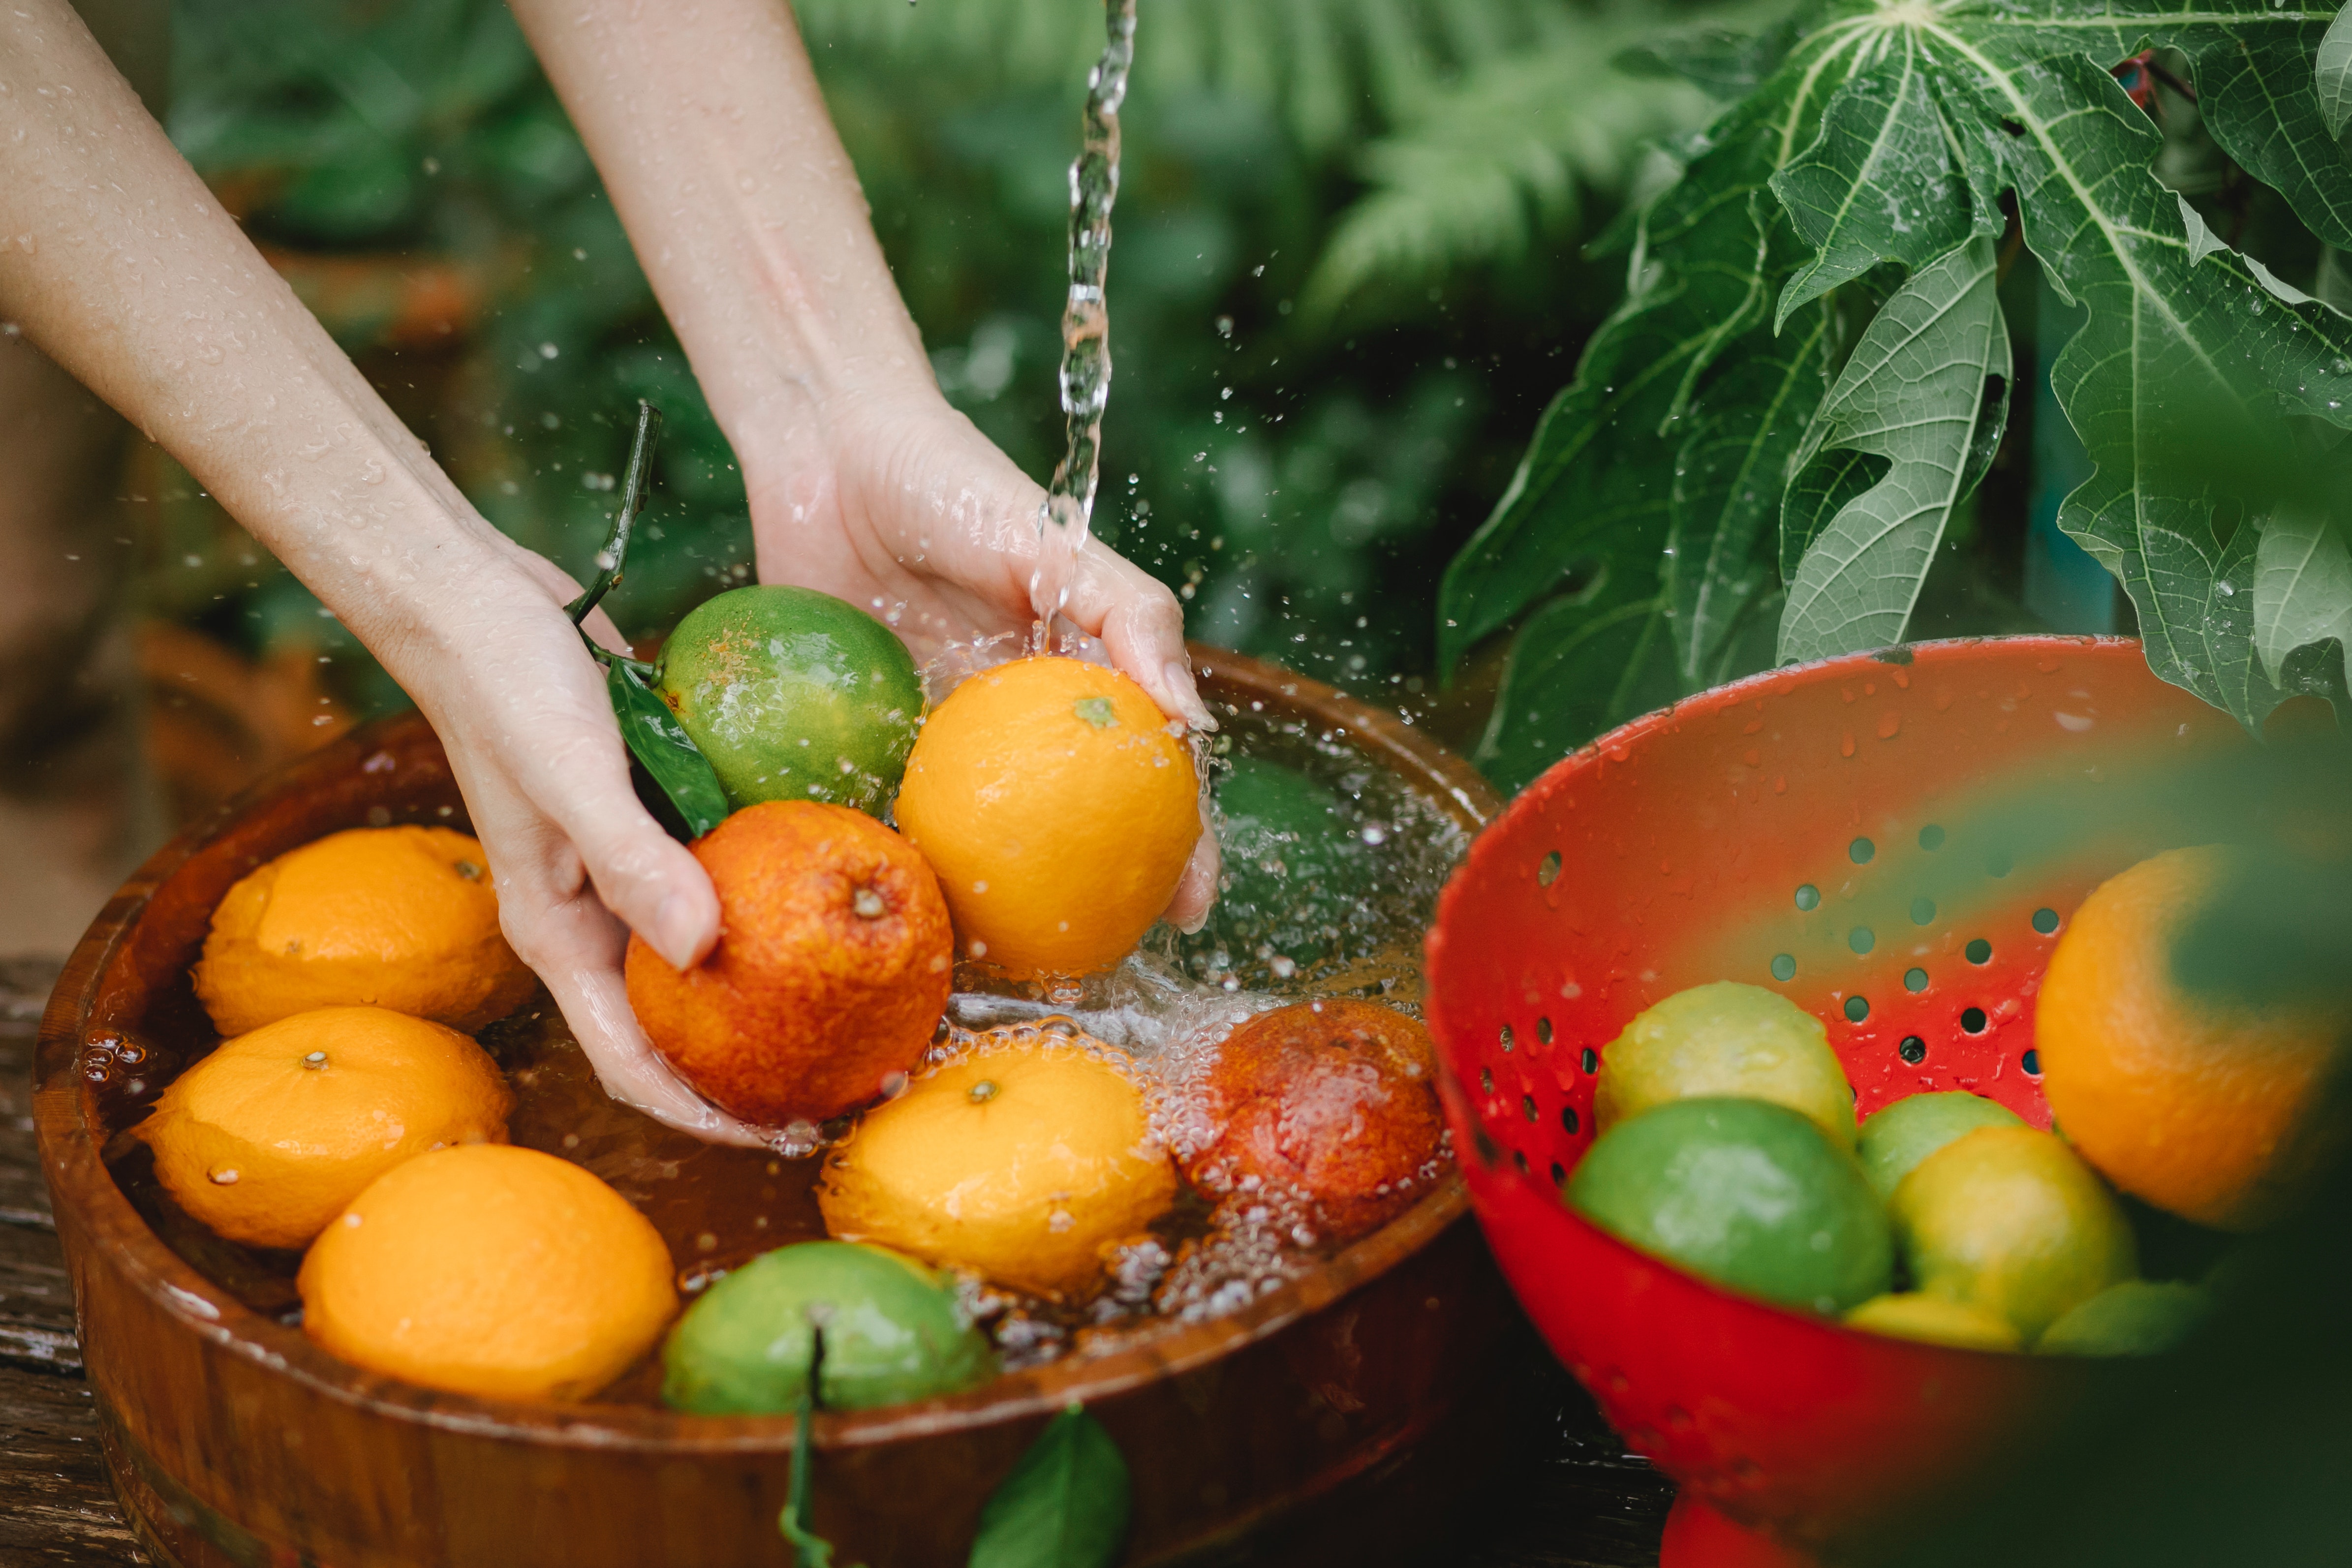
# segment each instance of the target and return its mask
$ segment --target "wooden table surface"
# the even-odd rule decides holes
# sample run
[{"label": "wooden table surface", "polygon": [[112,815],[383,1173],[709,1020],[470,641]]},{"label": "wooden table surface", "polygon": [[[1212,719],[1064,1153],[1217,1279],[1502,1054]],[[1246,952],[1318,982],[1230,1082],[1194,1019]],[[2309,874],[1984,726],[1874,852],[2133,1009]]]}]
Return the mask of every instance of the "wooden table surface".
[{"label": "wooden table surface", "polygon": [[[148,1563],[117,1508],[100,1452],[97,1415],[82,1375],[69,1287],[39,1169],[30,1111],[31,1055],[38,1018],[55,972],[51,966],[0,959],[0,1568],[82,1568]],[[1521,1471],[1499,1483],[1496,1495],[1465,1504],[1447,1549],[1434,1557],[1451,1568],[1652,1568],[1672,1487],[1643,1460],[1624,1453],[1578,1390],[1548,1364],[1529,1368],[1559,1411]]]}]

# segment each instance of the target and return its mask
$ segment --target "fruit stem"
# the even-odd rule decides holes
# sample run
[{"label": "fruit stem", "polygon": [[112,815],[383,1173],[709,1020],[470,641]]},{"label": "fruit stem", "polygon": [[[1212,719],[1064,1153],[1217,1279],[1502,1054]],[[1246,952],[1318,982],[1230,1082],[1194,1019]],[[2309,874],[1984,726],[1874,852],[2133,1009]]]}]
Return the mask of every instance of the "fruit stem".
[{"label": "fruit stem", "polygon": [[649,479],[650,463],[659,437],[663,416],[648,401],[639,399],[637,422],[625,477],[623,497],[607,540],[594,559],[599,572],[587,590],[567,607],[567,614],[576,627],[621,579],[634,520],[641,508]]}]

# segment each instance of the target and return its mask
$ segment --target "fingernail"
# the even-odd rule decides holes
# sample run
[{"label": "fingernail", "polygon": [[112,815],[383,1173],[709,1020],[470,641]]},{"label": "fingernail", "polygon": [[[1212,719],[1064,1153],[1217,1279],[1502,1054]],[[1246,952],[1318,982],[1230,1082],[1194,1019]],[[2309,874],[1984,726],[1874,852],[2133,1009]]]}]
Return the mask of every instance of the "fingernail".
[{"label": "fingernail", "polygon": [[690,904],[682,894],[673,894],[664,897],[656,909],[648,938],[655,949],[675,968],[685,969],[693,964],[701,936]]},{"label": "fingernail", "polygon": [[1192,672],[1182,661],[1169,661],[1163,667],[1163,683],[1188,725],[1198,729],[1215,729],[1215,723],[1199,695]]}]

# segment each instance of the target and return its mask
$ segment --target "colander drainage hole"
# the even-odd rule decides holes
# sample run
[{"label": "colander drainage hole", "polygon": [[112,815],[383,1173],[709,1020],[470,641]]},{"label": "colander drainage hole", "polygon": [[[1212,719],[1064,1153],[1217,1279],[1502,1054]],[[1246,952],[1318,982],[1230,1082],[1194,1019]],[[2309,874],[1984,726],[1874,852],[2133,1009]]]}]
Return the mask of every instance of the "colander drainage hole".
[{"label": "colander drainage hole", "polygon": [[1929,977],[1925,968],[1916,967],[1907,970],[1904,977],[1904,983],[1906,990],[1916,994],[1927,988]]},{"label": "colander drainage hole", "polygon": [[1929,824],[1920,830],[1917,839],[1920,848],[1930,852],[1941,849],[1947,839],[1946,831],[1938,825]]},{"label": "colander drainage hole", "polygon": [[1988,874],[1995,878],[2005,878],[2014,867],[2014,861],[2011,854],[2002,850],[1996,850],[1988,853],[1985,863]]},{"label": "colander drainage hole", "polygon": [[1968,943],[1964,950],[1965,956],[1970,964],[1982,965],[1989,961],[1992,954],[1991,945],[1987,939],[1978,938]]},{"label": "colander drainage hole", "polygon": [[1910,905],[1910,916],[1915,924],[1925,927],[1936,919],[1937,906],[1933,900],[1923,896],[1915,899]]},{"label": "colander drainage hole", "polygon": [[1795,891],[1794,899],[1795,905],[1800,912],[1810,912],[1818,907],[1821,900],[1819,890],[1813,883],[1801,884]]},{"label": "colander drainage hole", "polygon": [[1775,980],[1785,982],[1792,979],[1796,973],[1797,966],[1793,955],[1783,953],[1775,956],[1770,961],[1769,971]]},{"label": "colander drainage hole", "polygon": [[2056,932],[2060,925],[2060,917],[2055,909],[2045,907],[2036,911],[2032,917],[2032,924],[2034,930],[2042,935],[2049,935]]},{"label": "colander drainage hole", "polygon": [[1570,1135],[1578,1134],[1580,1130],[1580,1122],[1576,1109],[1571,1105],[1564,1105],[1561,1113],[1561,1121],[1564,1131]]},{"label": "colander drainage hole", "polygon": [[1555,1187],[1559,1187],[1565,1185],[1568,1174],[1563,1165],[1557,1160],[1550,1164],[1550,1174]]},{"label": "colander drainage hole", "polygon": [[1529,1172],[1529,1163],[1524,1151],[1514,1149],[1512,1155],[1514,1163],[1519,1174],[1526,1176]]},{"label": "colander drainage hole", "polygon": [[1482,1066],[1480,1070],[1480,1081],[1483,1092],[1491,1096],[1494,1091],[1494,1085],[1491,1070]]},{"label": "colander drainage hole", "polygon": [[1921,1037],[1914,1035],[1905,1037],[1898,1046],[1898,1053],[1902,1061],[1907,1064],[1916,1065],[1924,1061],[1927,1051],[1926,1042]]},{"label": "colander drainage hole", "polygon": [[1539,863],[1537,874],[1539,886],[1548,887],[1555,881],[1561,868],[1561,855],[1557,850],[1548,853]]},{"label": "colander drainage hole", "polygon": [[1859,994],[1848,997],[1843,1005],[1844,1015],[1850,1021],[1860,1023],[1867,1019],[1870,1009],[1868,999]]},{"label": "colander drainage hole", "polygon": [[1874,934],[1868,926],[1856,926],[1850,931],[1848,939],[1850,947],[1857,955],[1866,955],[1874,947]]},{"label": "colander drainage hole", "polygon": [[1594,1049],[1587,1047],[1580,1051],[1580,1065],[1582,1071],[1589,1076],[1596,1074],[1598,1063],[1597,1053]]},{"label": "colander drainage hole", "polygon": [[1960,1020],[1963,1030],[1972,1035],[1983,1032],[1987,1026],[1989,1017],[1981,1008],[1971,1007],[1963,1011]]},{"label": "colander drainage hole", "polygon": [[1522,1098],[1523,1112],[1527,1120],[1531,1123],[1538,1120],[1539,1113],[1537,1103],[1531,1093],[1523,1093]]},{"label": "colander drainage hole", "polygon": [[2029,1049],[2022,1053],[2021,1066],[2027,1074],[2037,1077],[2042,1075],[2037,1049]]},{"label": "colander drainage hole", "polygon": [[1539,1017],[1537,1026],[1537,1035],[1540,1043],[1548,1046],[1553,1042],[1554,1031],[1551,1020],[1547,1017]]},{"label": "colander drainage hole", "polygon": [[1850,843],[1849,850],[1850,859],[1856,864],[1867,864],[1874,858],[1875,847],[1873,841],[1865,837],[1858,837]]},{"label": "colander drainage hole", "polygon": [[1499,1040],[1502,1051],[1507,1053],[1510,1052],[1514,1046],[1514,1034],[1509,1025],[1507,1023],[1501,1026],[1499,1032]]}]

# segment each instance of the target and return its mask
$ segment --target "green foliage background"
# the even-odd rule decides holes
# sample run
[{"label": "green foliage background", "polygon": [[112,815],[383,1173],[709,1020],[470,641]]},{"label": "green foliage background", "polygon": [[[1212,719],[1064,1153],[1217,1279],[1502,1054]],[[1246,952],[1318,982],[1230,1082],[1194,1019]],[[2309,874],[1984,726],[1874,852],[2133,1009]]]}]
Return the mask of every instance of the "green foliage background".
[{"label": "green foliage background", "polygon": [[[1611,59],[1678,9],[1545,0],[1145,0],[1111,268],[1114,379],[1097,529],[1189,599],[1193,635],[1268,655],[1363,690],[1423,684],[1442,567],[1502,488],[1537,413],[1618,291],[1616,263],[1584,263],[1578,247],[1643,179],[1646,148],[1698,122],[1707,104],[1693,86],[1619,71]],[[514,25],[497,0],[180,0],[171,131],[198,169],[242,207],[256,238],[299,251],[454,258],[488,281],[494,308],[480,332],[447,351],[394,350],[381,313],[322,313],[493,521],[578,572],[603,534],[634,398],[652,397],[670,416],[659,491],[614,611],[632,635],[663,630],[698,598],[747,574],[750,541],[740,484],[575,137]],[[1041,481],[1059,452],[1054,382],[1068,164],[1102,16],[1096,0],[802,0],[800,22],[894,267],[949,396]],[[156,596],[251,645],[322,632],[316,606],[291,580],[171,554]]]}]

